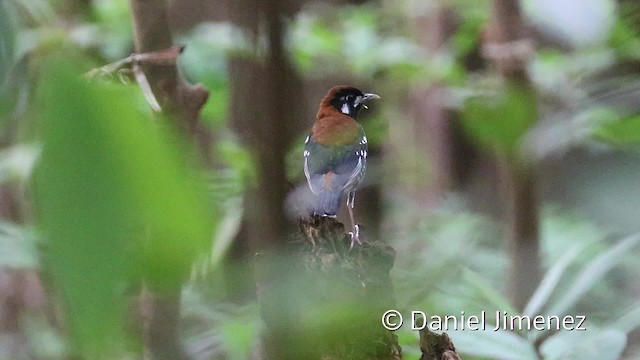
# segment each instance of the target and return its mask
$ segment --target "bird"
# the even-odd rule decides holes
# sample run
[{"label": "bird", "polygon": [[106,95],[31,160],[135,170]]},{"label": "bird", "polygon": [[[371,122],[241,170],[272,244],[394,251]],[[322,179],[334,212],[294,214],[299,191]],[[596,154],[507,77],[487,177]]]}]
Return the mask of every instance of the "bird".
[{"label": "bird", "polygon": [[356,190],[364,178],[368,152],[368,140],[362,127],[356,120],[361,107],[368,108],[365,104],[368,100],[379,99],[378,95],[371,93],[364,93],[353,86],[342,85],[332,87],[322,99],[313,125],[310,134],[306,137],[303,155],[304,159],[304,172],[310,189],[314,196],[312,210],[314,216],[336,217],[346,194],[346,202],[352,226],[351,239],[351,249],[356,243],[361,245],[360,236],[360,227],[355,223],[353,213]]}]

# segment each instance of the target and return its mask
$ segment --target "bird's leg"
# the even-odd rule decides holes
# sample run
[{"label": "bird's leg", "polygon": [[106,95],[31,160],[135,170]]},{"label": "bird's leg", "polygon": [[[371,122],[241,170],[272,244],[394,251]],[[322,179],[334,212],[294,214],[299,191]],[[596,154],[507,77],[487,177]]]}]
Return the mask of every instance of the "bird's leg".
[{"label": "bird's leg", "polygon": [[351,240],[350,251],[356,243],[360,245],[362,244],[359,238],[359,225],[355,224],[353,213],[353,211],[355,200],[355,191],[350,191],[347,196],[347,206],[349,213],[350,218],[353,231],[349,233],[351,236]]}]

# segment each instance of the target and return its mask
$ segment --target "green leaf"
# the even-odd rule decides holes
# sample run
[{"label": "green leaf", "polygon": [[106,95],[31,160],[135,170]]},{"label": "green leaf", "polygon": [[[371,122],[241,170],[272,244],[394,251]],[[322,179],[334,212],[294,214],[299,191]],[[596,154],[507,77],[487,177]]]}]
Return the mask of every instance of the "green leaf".
[{"label": "green leaf", "polygon": [[609,35],[609,44],[621,59],[634,61],[640,58],[640,33],[637,29],[637,15],[640,9],[640,6],[634,2],[623,2],[619,4],[618,11],[619,15]]},{"label": "green leaf", "polygon": [[10,70],[13,65],[15,49],[15,35],[14,24],[6,6],[4,2],[0,2],[0,95],[2,92],[4,83]]},{"label": "green leaf", "polygon": [[576,257],[586,248],[589,243],[580,243],[569,250],[548,270],[538,287],[528,302],[523,312],[524,316],[532,317],[539,313],[542,308],[546,303],[559,282],[563,274]]},{"label": "green leaf", "polygon": [[185,159],[194,158],[178,140],[168,134],[169,126],[160,126],[151,119],[149,111],[142,111],[138,101],[140,94],[137,88],[87,81],[80,76],[89,66],[71,54],[48,56],[43,62],[39,92],[43,150],[34,174],[35,196],[40,227],[46,238],[49,251],[47,259],[55,281],[63,296],[75,351],[85,358],[98,358],[117,353],[124,337],[123,328],[124,291],[130,280],[139,281],[140,271],[144,271],[148,285],[157,290],[176,289],[188,274],[194,259],[210,245],[212,212],[208,205],[206,189],[196,168]]},{"label": "green leaf", "polygon": [[339,34],[328,26],[325,22],[315,17],[304,14],[299,15],[293,26],[291,38],[292,54],[297,66],[304,71],[308,71],[312,70],[314,66],[318,66],[324,62],[329,63],[333,62],[342,52],[340,47],[341,43],[341,38]]},{"label": "green leaf", "polygon": [[471,98],[466,101],[463,113],[463,124],[468,133],[472,136],[481,144],[504,154],[513,155],[517,148],[523,135],[536,121],[538,116],[536,95],[533,88],[521,85],[515,82],[510,82],[494,96],[484,96]]},{"label": "green leaf", "polygon": [[540,350],[545,360],[581,359],[582,360],[615,360],[619,359],[626,345],[626,334],[620,330],[614,329],[596,329],[592,327],[588,327],[586,331],[563,331],[559,332],[548,339],[542,344]]},{"label": "green leaf", "polygon": [[109,107],[124,108],[128,102],[118,105],[118,97],[112,92],[102,92],[80,81],[78,72],[71,64],[55,59],[46,69],[47,80],[42,83],[44,149],[35,175],[36,199],[41,225],[49,244],[48,258],[55,282],[59,285],[66,303],[71,331],[78,352],[89,358],[113,351],[110,345],[123,341],[121,317],[124,304],[122,291],[126,283],[126,266],[131,259],[127,254],[127,236],[135,210],[126,204],[133,196],[120,168],[121,160],[117,145],[109,143],[117,139],[103,136],[117,130],[119,121],[138,121],[129,110],[118,111],[118,116],[109,115]]},{"label": "green leaf", "polygon": [[475,356],[501,360],[538,360],[534,346],[520,336],[515,333],[507,331],[494,331],[487,329],[488,330],[470,331],[466,330],[452,331],[448,333],[456,347],[458,352]]},{"label": "green leaf", "polygon": [[624,239],[605,252],[594,259],[580,272],[563,295],[556,302],[549,306],[547,314],[556,315],[565,314],[567,310],[581,300],[586,293],[612,268],[616,265],[622,256],[629,251],[640,242],[640,234],[636,234]]},{"label": "green leaf", "polygon": [[500,295],[500,291],[491,285],[477,274],[469,269],[464,269],[463,274],[463,280],[478,292],[480,296],[487,300],[493,306],[501,311],[506,311],[511,314],[517,314],[518,312],[509,302],[504,296]]},{"label": "green leaf", "polygon": [[593,131],[593,136],[598,140],[611,144],[621,146],[640,145],[640,116],[634,116],[618,119],[613,114],[609,116],[611,120],[604,123]]},{"label": "green leaf", "polygon": [[615,322],[612,327],[619,329],[627,333],[631,332],[640,327],[640,303],[637,303],[628,311]]},{"label": "green leaf", "polygon": [[398,344],[402,347],[403,357],[406,358],[412,358],[419,359],[422,353],[419,347],[419,334],[417,331],[409,330],[410,327],[404,326],[394,332],[394,333],[398,338]]},{"label": "green leaf", "polygon": [[229,355],[228,359],[235,360],[250,359],[251,348],[257,331],[255,324],[243,318],[234,320],[229,320],[222,325],[221,331],[223,335],[225,347]]}]

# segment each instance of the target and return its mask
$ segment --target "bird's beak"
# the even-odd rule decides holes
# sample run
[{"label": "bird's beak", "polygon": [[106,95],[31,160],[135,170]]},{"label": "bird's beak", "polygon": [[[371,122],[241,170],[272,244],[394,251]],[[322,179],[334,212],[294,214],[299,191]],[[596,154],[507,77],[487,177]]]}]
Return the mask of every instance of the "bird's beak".
[{"label": "bird's beak", "polygon": [[365,101],[373,99],[380,99],[380,96],[376,94],[370,93],[365,93],[362,99],[362,101]]},{"label": "bird's beak", "polygon": [[364,93],[362,97],[358,102],[358,104],[362,104],[364,108],[367,109],[369,108],[363,104],[366,101],[374,99],[380,99],[380,96],[376,94],[370,93]]}]

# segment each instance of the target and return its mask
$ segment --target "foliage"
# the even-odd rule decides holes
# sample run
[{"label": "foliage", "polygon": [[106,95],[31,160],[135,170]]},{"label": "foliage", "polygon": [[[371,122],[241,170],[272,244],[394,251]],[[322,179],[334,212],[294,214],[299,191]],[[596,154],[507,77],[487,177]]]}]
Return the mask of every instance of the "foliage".
[{"label": "foliage", "polygon": [[427,67],[423,62],[425,52],[413,40],[399,34],[385,34],[381,28],[381,15],[367,7],[347,7],[336,12],[335,16],[319,16],[313,13],[301,12],[293,24],[291,32],[291,51],[296,64],[300,70],[310,77],[318,77],[336,72],[336,69],[344,68],[353,74],[365,78],[371,78],[382,72],[391,72],[398,78],[407,81],[425,80],[428,76],[439,77],[448,72],[447,66],[450,62],[439,62],[444,68]]},{"label": "foliage", "polygon": [[[39,223],[36,231],[30,218],[23,224],[0,222],[0,269],[51,269],[54,293],[63,301],[70,337],[46,325],[44,318],[23,318],[30,342],[43,358],[65,357],[67,345],[90,358],[97,354],[138,352],[137,341],[122,331],[128,291],[137,287],[145,273],[158,288],[171,287],[189,274],[193,260],[209,257],[199,276],[211,276],[210,263],[219,264],[231,245],[242,218],[242,195],[256,181],[254,160],[227,129],[231,91],[227,72],[230,56],[264,56],[264,38],[252,50],[241,32],[228,23],[205,23],[176,36],[176,42],[187,45],[179,66],[191,82],[201,82],[213,92],[201,115],[216,132],[216,155],[221,167],[206,174],[190,160],[194,151],[173,136],[166,119],[153,118],[135,86],[81,80],[80,73],[96,65],[72,55],[79,51],[103,65],[131,53],[132,30],[127,1],[91,1],[88,18],[62,18],[58,2],[15,0],[0,3],[0,133],[17,135],[0,153],[0,185],[11,184],[24,196],[25,189],[33,190]],[[424,39],[410,35],[410,24],[432,4],[420,1],[388,2],[382,6],[305,6],[288,25],[287,46],[293,62],[306,82],[329,78],[371,84],[383,91],[382,114],[364,124],[372,144],[385,144],[383,162],[400,162],[422,150],[404,138],[402,157],[395,157],[385,139],[400,129],[414,131],[404,117],[408,88],[436,83],[446,86],[448,109],[461,111],[464,129],[477,143],[506,155],[524,154],[540,161],[559,158],[573,149],[603,152],[637,151],[640,138],[637,70],[632,70],[639,60],[638,3],[622,0],[608,34],[587,46],[567,49],[544,37],[529,62],[532,89],[501,82],[493,75],[468,70],[469,59],[478,56],[492,1],[443,1],[454,9],[455,32],[437,52],[423,47]],[[562,208],[545,212],[543,225],[545,277],[522,314],[588,314],[590,330],[584,333],[458,332],[450,335],[466,358],[537,358],[536,350],[545,359],[617,359],[640,322],[640,306],[629,289],[639,273],[637,237],[611,242],[612,235],[627,231],[606,228]],[[446,204],[427,215],[401,194],[385,193],[390,232],[397,238],[398,262],[394,271],[396,296],[401,309],[419,309],[439,315],[501,310],[516,313],[505,296],[506,251],[501,244],[499,224],[448,194]],[[256,346],[256,335],[261,330],[257,305],[250,300],[239,306],[203,295],[223,291],[190,286],[184,292],[185,345],[194,358],[246,359]],[[583,184],[573,182],[572,187],[587,186],[588,197],[615,215],[629,210],[607,194],[630,197],[609,183]],[[288,160],[291,180],[301,178],[300,148],[304,135],[300,134]],[[419,355],[416,332],[398,331],[406,357]],[[27,188],[34,160],[37,164],[33,188]],[[61,46],[67,60],[48,53]],[[34,80],[38,80],[38,100],[31,99]]]},{"label": "foliage", "polygon": [[[640,235],[634,235],[610,244],[604,241],[602,231],[578,218],[564,215],[556,210],[546,212],[543,228],[548,229],[543,238],[543,245],[548,258],[552,259],[543,280],[522,313],[517,312],[509,303],[501,286],[505,282],[504,266],[494,272],[488,264],[496,257],[503,258],[499,243],[491,242],[492,231],[481,231],[491,226],[487,219],[456,213],[457,205],[451,204],[448,211],[444,209],[420,232],[404,239],[410,243],[398,244],[400,250],[414,247],[426,239],[430,247],[417,254],[418,261],[409,263],[401,259],[396,266],[396,291],[406,295],[410,302],[398,304],[401,309],[425,311],[429,315],[458,315],[463,308],[467,316],[480,314],[484,310],[490,323],[497,310],[513,315],[534,316],[538,314],[557,315],[587,315],[586,332],[560,331],[554,334],[537,331],[492,331],[494,325],[487,324],[488,331],[448,331],[458,351],[472,357],[499,359],[538,359],[535,349],[539,347],[545,359],[602,359],[616,359],[625,347],[627,334],[640,326],[637,303],[617,304],[615,311],[610,312],[601,324],[584,303],[604,305],[612,300],[598,295],[596,287],[603,282],[611,282],[605,275],[623,267],[624,258],[635,258],[639,250]],[[416,335],[405,327],[400,330],[403,349],[415,352]],[[605,339],[607,346],[597,347],[591,346],[597,338]],[[457,241],[466,241],[463,251]],[[536,342],[541,337],[547,337],[539,346]],[[422,275],[426,273],[431,274],[426,280]],[[447,247],[450,255],[444,250],[439,247]],[[454,287],[450,282],[459,283]],[[447,233],[452,230],[458,234]],[[626,271],[635,271],[632,267]]]},{"label": "foliage", "polygon": [[534,90],[530,87],[513,82],[506,84],[498,89],[498,95],[474,97],[467,100],[464,111],[464,124],[468,132],[483,145],[489,147],[503,155],[510,156],[516,155],[522,137],[526,132],[537,120],[537,99]]},{"label": "foliage", "polygon": [[143,274],[149,285],[156,290],[176,288],[190,271],[191,263],[211,245],[211,211],[203,185],[198,184],[198,169],[185,160],[189,154],[179,140],[167,132],[168,127],[153,122],[148,111],[141,112],[131,88],[95,82],[89,83],[79,77],[78,69],[87,69],[86,63],[68,55],[64,58],[57,54],[43,58],[41,74],[49,80],[42,82],[39,90],[41,105],[40,117],[44,147],[35,173],[35,197],[42,232],[47,241],[48,253],[47,260],[64,299],[75,349],[87,359],[121,350],[113,344],[123,344],[123,315],[126,287],[140,283]]},{"label": "foliage", "polygon": [[236,305],[229,303],[219,302],[212,306],[202,295],[199,291],[192,287],[187,287],[183,293],[184,321],[188,326],[185,335],[186,349],[192,359],[227,358],[233,360],[248,359],[251,352],[256,346],[257,333],[262,327],[258,320],[259,316],[257,304],[253,303],[245,305]]},{"label": "foliage", "polygon": [[8,74],[13,63],[15,48],[15,39],[14,24],[6,6],[4,3],[0,3],[0,79],[4,79],[0,83],[0,89],[4,89],[4,82]]}]

